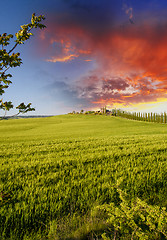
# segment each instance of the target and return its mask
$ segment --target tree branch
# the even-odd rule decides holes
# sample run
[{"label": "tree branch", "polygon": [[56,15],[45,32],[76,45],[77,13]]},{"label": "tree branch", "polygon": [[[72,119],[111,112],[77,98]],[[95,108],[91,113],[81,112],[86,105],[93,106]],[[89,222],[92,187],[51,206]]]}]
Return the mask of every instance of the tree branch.
[{"label": "tree branch", "polygon": [[14,46],[8,53],[9,54],[16,48],[19,43],[17,42]]}]

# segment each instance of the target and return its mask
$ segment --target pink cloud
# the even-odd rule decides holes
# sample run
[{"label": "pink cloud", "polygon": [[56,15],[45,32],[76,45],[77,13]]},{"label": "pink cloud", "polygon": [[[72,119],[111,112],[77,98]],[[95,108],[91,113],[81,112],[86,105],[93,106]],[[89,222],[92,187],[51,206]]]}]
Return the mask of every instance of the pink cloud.
[{"label": "pink cloud", "polygon": [[[103,32],[93,31],[93,29],[87,28],[81,24],[72,21],[66,23],[57,20],[55,24],[50,24],[41,37],[44,47],[48,49],[52,47],[52,55],[46,60],[52,62],[65,62],[78,59],[79,58],[84,60],[82,61],[94,61],[96,66],[91,73],[87,73],[84,78],[80,78],[75,86],[79,98],[87,98],[93,103],[120,103],[126,105],[133,103],[157,101],[161,98],[166,98],[167,88],[167,34],[165,22],[161,27],[145,23],[137,26],[133,25],[122,28],[115,27],[109,28]],[[132,18],[132,9],[126,9],[127,14]],[[57,52],[55,45],[59,43],[59,53]]]}]

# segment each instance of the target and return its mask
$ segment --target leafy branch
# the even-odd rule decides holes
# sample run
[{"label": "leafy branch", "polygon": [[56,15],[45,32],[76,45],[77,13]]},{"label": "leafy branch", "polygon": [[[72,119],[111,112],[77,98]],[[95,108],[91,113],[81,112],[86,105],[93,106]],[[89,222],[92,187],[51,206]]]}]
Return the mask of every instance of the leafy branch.
[{"label": "leafy branch", "polygon": [[[11,34],[3,33],[0,37],[0,47],[1,45],[0,54],[0,95],[3,95],[12,82],[10,79],[12,78],[12,75],[8,73],[7,75],[7,72],[9,69],[17,67],[21,65],[22,63],[22,59],[20,58],[20,54],[19,52],[15,53],[13,52],[16,48],[17,46],[25,43],[33,34],[31,31],[32,29],[37,28],[42,29],[46,27],[45,25],[41,24],[41,21],[45,19],[44,15],[36,16],[34,12],[31,19],[31,23],[23,25],[21,25],[21,29],[15,34],[16,39],[14,45],[7,52],[6,47],[10,46],[11,40],[15,37]],[[35,109],[31,107],[31,103],[27,104],[26,106],[23,102],[16,107],[16,109],[20,111],[16,114],[13,116],[16,116],[22,113],[23,114],[30,111],[35,111]],[[6,118],[6,113],[14,107],[11,101],[2,102],[4,101],[1,98],[0,103],[0,109],[5,110],[4,117],[1,118]]]},{"label": "leafy branch", "polygon": [[104,211],[107,216],[107,223],[112,227],[111,235],[109,236],[105,233],[102,234],[102,240],[121,239],[129,239],[133,240],[137,239],[141,240],[160,239],[167,239],[167,212],[165,207],[153,206],[149,205],[145,202],[138,198],[132,201],[128,200],[127,196],[122,190],[118,188],[117,191],[118,191],[121,202],[119,206],[117,206],[113,203],[107,204],[100,206],[96,207],[98,211],[101,211],[102,216]]}]

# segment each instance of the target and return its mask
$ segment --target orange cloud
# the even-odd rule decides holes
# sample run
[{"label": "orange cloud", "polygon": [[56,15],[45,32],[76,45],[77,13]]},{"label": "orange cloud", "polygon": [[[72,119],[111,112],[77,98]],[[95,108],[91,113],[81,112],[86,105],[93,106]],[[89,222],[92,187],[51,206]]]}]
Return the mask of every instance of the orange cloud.
[{"label": "orange cloud", "polygon": [[83,61],[89,62],[93,60],[87,59]]},{"label": "orange cloud", "polygon": [[[59,25],[50,25],[46,30],[41,33],[40,38],[42,41],[42,48],[45,48],[47,53],[47,50],[52,49],[51,52],[51,56],[45,61],[56,62],[66,62],[79,57],[86,56],[91,54],[91,49],[88,49],[86,43],[84,44],[85,34],[83,30],[78,26],[71,26],[69,27],[65,25],[61,25],[57,24]],[[53,30],[56,29],[56,31]]]},{"label": "orange cloud", "polygon": [[77,57],[78,57],[78,55],[70,54],[72,55],[61,57],[63,58],[59,57],[61,58],[52,57],[51,59],[47,59],[46,61],[51,62],[55,62],[53,63],[60,62],[67,62],[72,60]]},{"label": "orange cloud", "polygon": [[[66,62],[72,60],[83,59],[83,61],[95,61],[96,67],[89,72],[83,77],[79,79],[74,87],[79,99],[87,99],[92,103],[97,105],[103,104],[110,105],[118,103],[126,106],[131,104],[135,104],[145,102],[152,102],[167,97],[167,38],[166,23],[162,24],[161,27],[145,23],[138,25],[132,25],[123,28],[117,27],[109,28],[102,32],[101,28],[96,31],[79,23],[73,22],[61,23],[61,21],[51,26],[42,34],[41,39],[45,46],[52,49],[52,55],[46,60],[50,62]],[[132,9],[126,9],[127,14],[132,18]],[[50,42],[47,46],[46,42]]]}]

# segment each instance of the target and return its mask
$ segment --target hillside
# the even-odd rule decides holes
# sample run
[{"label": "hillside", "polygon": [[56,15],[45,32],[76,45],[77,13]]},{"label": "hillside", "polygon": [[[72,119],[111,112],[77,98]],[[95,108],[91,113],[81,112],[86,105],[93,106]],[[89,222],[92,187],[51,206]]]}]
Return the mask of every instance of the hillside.
[{"label": "hillside", "polygon": [[167,155],[167,125],[129,120],[116,117],[104,116],[65,115],[53,117],[34,119],[26,119],[6,120],[0,121],[0,189],[1,194],[0,207],[0,233],[1,239],[48,239],[76,239],[71,234],[84,225],[85,219],[89,218],[91,212],[95,206],[111,203],[119,204],[119,196],[116,187],[119,181],[119,188],[126,192],[130,199],[138,197],[151,205],[156,205],[162,207],[167,207],[167,188],[166,184],[167,180],[167,167],[166,163]]}]

